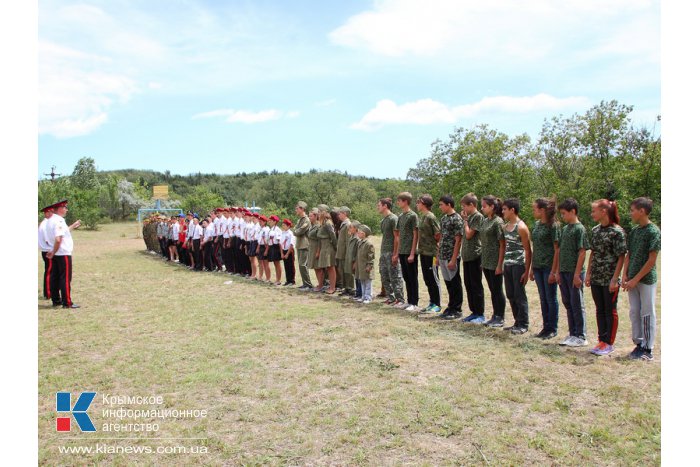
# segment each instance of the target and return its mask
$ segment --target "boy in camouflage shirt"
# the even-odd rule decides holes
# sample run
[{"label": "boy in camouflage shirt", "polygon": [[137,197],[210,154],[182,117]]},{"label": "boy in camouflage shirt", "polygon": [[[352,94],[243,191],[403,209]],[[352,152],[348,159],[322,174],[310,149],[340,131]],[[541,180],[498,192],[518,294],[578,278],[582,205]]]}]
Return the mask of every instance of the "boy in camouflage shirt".
[{"label": "boy in camouflage shirt", "polygon": [[622,284],[624,289],[628,292],[630,307],[630,318],[632,326],[632,337],[636,347],[629,356],[632,359],[654,360],[652,352],[656,333],[656,316],[655,309],[657,274],[655,265],[661,246],[661,236],[659,228],[649,219],[653,204],[649,198],[637,198],[631,202],[630,213],[633,222],[637,224],[631,231],[628,238],[628,253],[625,260]]}]

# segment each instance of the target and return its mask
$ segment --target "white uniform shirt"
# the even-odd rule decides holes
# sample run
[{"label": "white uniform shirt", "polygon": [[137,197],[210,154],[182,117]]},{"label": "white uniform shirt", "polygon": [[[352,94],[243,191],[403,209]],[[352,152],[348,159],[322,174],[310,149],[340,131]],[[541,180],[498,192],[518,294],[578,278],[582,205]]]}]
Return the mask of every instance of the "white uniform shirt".
[{"label": "white uniform shirt", "polygon": [[270,228],[268,244],[272,246],[273,245],[278,245],[281,243],[280,238],[282,232],[280,228],[276,225],[274,227]]},{"label": "white uniform shirt", "polygon": [[42,252],[47,252],[52,250],[53,245],[53,241],[49,242],[47,228],[50,220],[52,216],[51,217],[43,219],[39,226],[38,231],[38,245]]},{"label": "white uniform shirt", "polygon": [[180,226],[177,222],[172,225],[171,234],[171,238],[172,240],[177,242],[179,239]]},{"label": "white uniform shirt", "polygon": [[225,216],[222,224],[223,226],[222,234],[223,238],[227,239],[230,238],[230,226],[231,218],[227,218]]},{"label": "white uniform shirt", "polygon": [[193,235],[195,225],[193,220],[190,220],[188,224],[187,229],[186,239],[191,239]]},{"label": "white uniform shirt", "polygon": [[204,230],[204,240],[207,241],[211,241],[212,239],[216,234],[216,229],[214,224],[213,222],[208,224],[206,228]]},{"label": "white uniform shirt", "polygon": [[50,219],[50,221],[47,225],[47,239],[48,237],[52,250],[54,246],[56,237],[62,237],[61,243],[55,254],[57,256],[67,256],[72,255],[73,247],[73,242],[70,230],[66,223],[64,218],[57,214],[54,214]]},{"label": "white uniform shirt", "polygon": [[199,224],[195,224],[197,225],[193,225],[192,237],[193,241],[195,239],[200,240],[203,234],[203,229],[201,225]]},{"label": "white uniform shirt", "polygon": [[283,252],[287,250],[292,246],[294,246],[296,242],[296,238],[292,232],[291,228],[281,232],[280,243],[282,246]]}]

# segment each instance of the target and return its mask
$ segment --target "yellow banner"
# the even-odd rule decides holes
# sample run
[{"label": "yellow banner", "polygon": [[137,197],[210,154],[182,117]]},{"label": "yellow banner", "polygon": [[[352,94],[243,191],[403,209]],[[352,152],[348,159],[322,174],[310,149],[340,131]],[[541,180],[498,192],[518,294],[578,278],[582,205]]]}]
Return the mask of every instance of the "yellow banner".
[{"label": "yellow banner", "polygon": [[153,198],[155,199],[159,199],[163,200],[168,199],[168,185],[162,185],[158,186],[153,186]]}]

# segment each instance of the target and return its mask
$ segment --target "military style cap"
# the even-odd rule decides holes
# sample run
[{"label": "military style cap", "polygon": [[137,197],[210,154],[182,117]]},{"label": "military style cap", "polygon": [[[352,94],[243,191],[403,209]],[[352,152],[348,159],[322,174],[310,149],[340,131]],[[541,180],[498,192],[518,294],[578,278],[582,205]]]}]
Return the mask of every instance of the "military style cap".
[{"label": "military style cap", "polygon": [[45,212],[49,210],[54,210],[60,207],[68,206],[67,205],[69,200],[65,199],[58,202],[48,206],[42,208],[42,212]]},{"label": "military style cap", "polygon": [[310,213],[312,213],[316,215],[320,214],[319,213],[319,209],[316,207],[315,207],[311,209]]},{"label": "military style cap", "polygon": [[306,210],[308,206],[306,202],[302,201],[298,201],[296,205],[296,207],[302,208],[302,209]]},{"label": "military style cap", "polygon": [[319,211],[323,211],[328,212],[330,211],[330,207],[328,205],[324,204],[319,204],[317,208],[318,208]]},{"label": "military style cap", "polygon": [[350,224],[354,227],[357,228],[359,228],[362,224],[358,221],[356,220],[352,220]]},{"label": "military style cap", "polygon": [[367,225],[361,224],[358,229],[366,234],[367,236],[371,235],[371,229]]},{"label": "military style cap", "polygon": [[345,215],[350,215],[351,213],[351,211],[349,207],[345,206],[340,206],[342,207],[338,208],[338,212],[341,212],[347,214]]}]

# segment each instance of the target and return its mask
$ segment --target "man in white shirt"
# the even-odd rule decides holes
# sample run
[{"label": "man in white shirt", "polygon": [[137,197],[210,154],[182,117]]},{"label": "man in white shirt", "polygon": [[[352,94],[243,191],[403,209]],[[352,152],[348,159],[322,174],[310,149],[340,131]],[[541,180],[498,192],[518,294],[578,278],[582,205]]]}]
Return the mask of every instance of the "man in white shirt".
[{"label": "man in white shirt", "polygon": [[47,253],[53,248],[47,237],[47,233],[46,229],[49,221],[53,214],[53,207],[46,207],[42,209],[44,214],[44,218],[41,222],[38,229],[38,245],[41,252],[45,267],[43,281],[43,295],[44,299],[51,299],[50,288],[50,276],[52,268],[52,259],[47,258]]},{"label": "man in white shirt", "polygon": [[201,251],[201,243],[203,235],[203,228],[200,224],[198,215],[195,213],[193,217],[193,224],[191,242],[191,250],[193,258],[193,269],[198,271],[202,271],[202,261],[203,259]]},{"label": "man in white shirt", "polygon": [[177,244],[179,239],[180,226],[177,217],[171,217],[171,225],[169,231],[169,240],[168,244],[169,250],[169,260],[172,262],[179,261],[179,257],[177,248]]},{"label": "man in white shirt", "polygon": [[204,231],[203,240],[201,246],[204,250],[203,254],[204,268],[205,271],[213,271],[214,269],[213,247],[216,237],[216,232],[213,221],[208,217],[202,221],[202,226]]},{"label": "man in white shirt", "polygon": [[51,297],[54,306],[61,305],[65,308],[74,309],[80,306],[72,302],[71,293],[73,241],[71,231],[81,225],[79,219],[69,227],[64,219],[68,211],[66,199],[51,206],[54,210],[54,214],[50,219],[47,225],[47,237],[51,244],[51,249],[47,254],[47,258],[52,259],[52,268],[50,281],[51,285]]},{"label": "man in white shirt", "polygon": [[231,208],[225,208],[223,211],[222,236],[222,258],[227,274],[233,274],[233,257],[231,229],[232,223],[231,212]]}]

